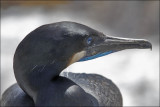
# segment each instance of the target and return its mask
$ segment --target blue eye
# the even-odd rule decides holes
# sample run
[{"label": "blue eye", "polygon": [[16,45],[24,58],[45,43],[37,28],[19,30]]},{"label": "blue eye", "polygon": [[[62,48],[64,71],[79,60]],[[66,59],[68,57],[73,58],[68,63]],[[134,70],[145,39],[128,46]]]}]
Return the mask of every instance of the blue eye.
[{"label": "blue eye", "polygon": [[87,44],[90,44],[92,41],[92,37],[89,37],[87,40]]}]

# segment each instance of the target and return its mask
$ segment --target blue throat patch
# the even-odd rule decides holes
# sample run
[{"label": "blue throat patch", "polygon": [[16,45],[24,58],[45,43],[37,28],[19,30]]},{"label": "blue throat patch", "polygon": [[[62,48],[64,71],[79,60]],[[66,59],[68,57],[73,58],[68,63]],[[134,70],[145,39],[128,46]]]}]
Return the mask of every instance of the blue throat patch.
[{"label": "blue throat patch", "polygon": [[113,53],[113,51],[107,51],[109,52],[100,53],[92,56],[86,57],[83,58],[78,61],[78,62],[90,60],[100,57]]}]

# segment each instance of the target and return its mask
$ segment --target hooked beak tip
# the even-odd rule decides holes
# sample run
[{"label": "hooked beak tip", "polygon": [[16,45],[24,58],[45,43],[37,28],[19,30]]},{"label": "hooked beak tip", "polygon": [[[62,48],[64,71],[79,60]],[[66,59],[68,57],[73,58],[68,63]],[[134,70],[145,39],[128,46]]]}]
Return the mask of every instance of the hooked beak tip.
[{"label": "hooked beak tip", "polygon": [[140,44],[142,48],[146,48],[147,49],[148,48],[152,50],[152,45],[149,41],[145,40],[142,42],[140,43],[142,44]]}]

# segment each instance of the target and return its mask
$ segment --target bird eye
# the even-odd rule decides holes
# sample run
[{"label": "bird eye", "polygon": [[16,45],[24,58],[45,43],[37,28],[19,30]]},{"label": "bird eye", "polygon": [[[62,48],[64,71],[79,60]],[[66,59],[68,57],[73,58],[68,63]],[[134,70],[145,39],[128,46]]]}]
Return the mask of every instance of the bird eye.
[{"label": "bird eye", "polygon": [[92,37],[88,37],[90,38],[87,38],[87,44],[91,44],[92,40]]}]

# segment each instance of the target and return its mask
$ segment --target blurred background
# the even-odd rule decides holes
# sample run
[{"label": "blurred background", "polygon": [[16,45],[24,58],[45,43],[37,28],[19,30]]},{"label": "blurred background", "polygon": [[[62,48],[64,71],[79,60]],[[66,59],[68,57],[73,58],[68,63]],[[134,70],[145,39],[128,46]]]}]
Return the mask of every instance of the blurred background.
[{"label": "blurred background", "polygon": [[153,46],[152,51],[148,49],[140,50],[136,49],[132,50],[126,50],[105,56],[104,57],[89,61],[76,63],[65,69],[64,71],[71,72],[78,72],[95,73],[100,74],[112,80],[119,88],[122,94],[124,106],[159,106],[159,1],[40,1],[42,0],[34,1],[23,1],[19,0],[15,1],[9,1],[1,1],[1,94],[11,85],[16,82],[13,72],[13,56],[16,48],[20,41],[30,32],[41,25],[51,23],[62,21],[72,21],[84,24],[102,32],[107,35],[130,38],[145,39],[149,40]]}]

